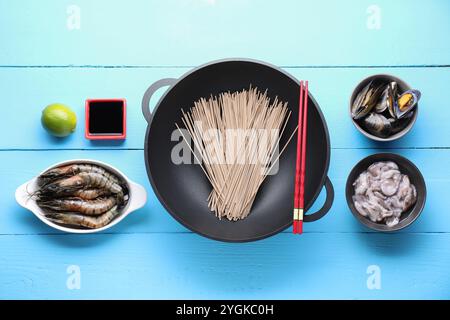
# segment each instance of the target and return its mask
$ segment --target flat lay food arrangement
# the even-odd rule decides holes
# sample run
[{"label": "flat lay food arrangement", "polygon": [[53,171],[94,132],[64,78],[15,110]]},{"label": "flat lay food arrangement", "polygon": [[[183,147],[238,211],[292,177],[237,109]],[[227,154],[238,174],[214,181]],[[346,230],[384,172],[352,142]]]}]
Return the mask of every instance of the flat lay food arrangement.
[{"label": "flat lay food arrangement", "polygon": [[[284,54],[273,49],[287,44],[278,40],[267,48],[264,37],[248,38],[248,50],[238,49],[244,44],[219,32],[228,46],[218,43],[220,51],[192,39],[200,27],[207,36],[207,26],[217,20],[217,31],[226,23],[235,32],[246,30],[242,22],[230,23],[236,4],[226,3],[221,18],[209,16],[220,4],[204,4],[196,9],[205,13],[205,21],[190,22],[181,42],[168,42],[154,30],[150,43],[160,43],[166,50],[127,38],[125,42],[136,58],[103,49],[87,59],[68,50],[66,57],[0,55],[0,80],[6,97],[2,147],[2,202],[6,207],[0,218],[0,243],[4,271],[0,272],[0,298],[123,298],[424,298],[425,293],[440,298],[449,298],[450,232],[449,197],[449,130],[445,94],[450,78],[447,65],[450,47],[424,39],[425,44],[407,42],[418,49],[404,55],[370,47],[356,56],[355,45],[342,37],[347,53],[338,58],[318,54],[325,48],[308,37],[308,55],[300,36]],[[65,289],[70,265],[81,269],[82,285],[77,290]],[[138,1],[136,9],[110,9],[115,14],[127,10],[140,17],[150,4]],[[372,288],[369,279],[376,268],[381,272],[383,289]],[[174,5],[173,14],[180,18],[196,4]],[[445,33],[450,27],[437,10],[429,8]],[[287,0],[283,11],[288,16],[299,3]],[[170,34],[182,31],[157,18]],[[168,55],[169,47],[184,44],[188,47]],[[299,267],[298,277],[287,276],[289,268]],[[294,32],[277,26],[275,31],[293,36]],[[429,59],[417,53],[431,46]],[[55,37],[76,51],[59,32]],[[378,42],[394,41],[384,32]],[[359,11],[353,6],[344,14],[349,17]],[[269,17],[272,10],[263,6],[260,13]],[[87,22],[82,28],[104,28]],[[206,52],[194,55],[194,44]],[[72,37],[87,30],[83,29],[70,31]],[[374,37],[374,31],[354,31]],[[319,4],[310,4],[310,10],[319,10]],[[386,8],[398,5],[382,2]]]},{"label": "flat lay food arrangement", "polygon": [[[189,101],[189,96],[181,96],[174,100],[181,104],[194,105],[187,111],[174,105],[181,113],[179,121],[182,127],[176,123],[172,130],[179,131],[183,141],[194,158],[194,163],[177,164],[172,152],[165,153],[164,148],[154,152],[160,164],[166,162],[159,172],[163,174],[171,167],[178,176],[182,166],[200,167],[207,180],[196,178],[210,185],[213,191],[196,206],[208,208],[220,221],[224,218],[232,222],[223,227],[216,221],[208,223],[208,214],[194,216],[190,210],[182,209],[184,214],[172,213],[171,204],[166,203],[169,212],[184,222],[186,226],[199,233],[218,240],[231,241],[248,241],[260,239],[282,231],[283,226],[279,226],[273,209],[257,219],[266,219],[267,234],[259,234],[256,220],[241,228],[235,226],[250,215],[259,190],[264,187],[265,180],[276,180],[270,176],[274,166],[291,167],[295,172],[276,182],[286,187],[295,182],[295,188],[285,195],[292,194],[292,200],[272,198],[274,202],[281,201],[291,205],[291,210],[277,210],[277,216],[294,213],[283,228],[293,223],[293,233],[301,234],[303,229],[303,206],[305,192],[311,185],[305,184],[305,178],[310,178],[316,170],[307,165],[307,129],[308,122],[307,103],[309,99],[308,84],[302,81],[296,92],[286,86],[281,90],[270,86],[279,77],[291,82],[290,86],[295,88],[298,82],[293,76],[266,63],[247,59],[226,59],[206,64],[173,81],[168,90],[169,96],[179,83],[187,82],[203,91],[210,90],[211,94],[196,101]],[[37,188],[28,195],[42,211],[46,219],[59,225],[95,229],[105,227],[117,217],[128,202],[128,188],[122,179],[101,166],[80,162],[76,162],[70,165],[54,167],[41,173],[36,180]],[[375,223],[386,225],[385,232],[397,225],[408,216],[403,214],[417,202],[418,191],[407,175],[402,173],[395,162],[373,162],[353,183],[354,191],[352,198],[354,207],[359,214]],[[366,130],[379,137],[387,137],[404,129],[406,125],[401,125],[402,117],[410,120],[417,111],[420,94],[419,90],[409,90],[399,93],[395,80],[386,84],[385,75],[370,77],[370,82],[354,94],[356,98],[352,97],[351,114],[353,119],[362,119]],[[107,123],[117,121],[117,107],[107,99],[86,101],[86,139],[90,134],[119,132],[127,114],[120,109],[117,129],[99,131],[93,128],[115,127]],[[171,111],[167,108],[160,111],[159,107],[168,97],[162,97],[153,115],[149,115],[147,101],[155,89],[151,85],[144,95],[142,106],[143,113],[150,125],[146,140],[152,138],[152,124],[159,113]],[[307,221],[314,221],[324,216],[331,208],[334,192],[328,179],[327,184],[328,198],[323,209],[314,214],[307,214]],[[295,163],[279,163],[285,149],[294,151],[294,146],[296,151]],[[165,200],[161,196],[159,201],[179,201],[180,194],[171,189]],[[55,127],[67,121],[63,114],[59,119],[55,115],[52,120]],[[230,80],[226,83],[215,84],[215,79],[219,78],[222,72]],[[171,140],[168,134],[152,144],[161,145]],[[326,135],[328,135],[326,123],[316,102],[313,107],[320,113]],[[267,87],[263,92],[256,87],[251,88],[254,82],[264,83]],[[237,230],[250,229],[244,233],[232,235],[225,228]],[[251,73],[267,71],[266,77],[253,78]],[[317,143],[311,141],[310,152],[314,154]],[[155,179],[151,174],[151,164],[146,163],[151,181]],[[229,91],[241,84],[245,86],[241,91]],[[289,122],[292,113],[298,120],[297,124]],[[380,123],[371,123],[373,117],[381,117]],[[189,80],[192,74],[199,74],[194,82]],[[102,108],[101,114],[94,115],[94,110]],[[147,147],[146,154],[150,158],[153,154]],[[104,106],[94,106],[97,101],[103,102]],[[425,192],[426,188],[424,184],[418,192]],[[293,100],[298,100],[298,110],[296,104],[290,105]],[[295,144],[291,142],[296,132],[297,136]],[[377,128],[386,122],[389,127]],[[390,120],[381,114],[391,114]],[[326,174],[329,158],[324,166]],[[92,125],[94,117],[99,124]],[[292,132],[283,135],[286,128]],[[325,140],[329,154],[329,141]],[[17,193],[24,192],[22,185]],[[245,238],[247,233],[255,236]],[[165,123],[165,130],[171,130]],[[403,128],[394,129],[397,124]],[[49,112],[47,107],[42,114]],[[154,181],[153,186],[158,189]]]}]

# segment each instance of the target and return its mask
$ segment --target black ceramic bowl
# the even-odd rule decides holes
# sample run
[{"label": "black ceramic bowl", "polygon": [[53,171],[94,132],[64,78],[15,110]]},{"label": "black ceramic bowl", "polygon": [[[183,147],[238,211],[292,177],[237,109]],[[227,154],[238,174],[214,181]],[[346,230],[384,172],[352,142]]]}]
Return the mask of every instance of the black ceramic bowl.
[{"label": "black ceramic bowl", "polygon": [[[363,159],[354,166],[348,177],[346,185],[346,199],[349,207],[356,219],[364,225],[376,231],[388,232],[397,231],[406,227],[413,223],[418,218],[424,207],[426,199],[426,187],[424,179],[418,168],[409,160],[397,154],[391,153],[377,153]],[[354,189],[353,184],[357,177],[372,164],[381,161],[393,161],[398,165],[401,173],[408,175],[411,182],[416,187],[417,193],[417,202],[407,211],[402,213],[399,223],[393,227],[389,227],[384,224],[372,222],[371,220],[359,214],[354,205],[352,197],[354,194]]]},{"label": "black ceramic bowl", "polygon": [[373,80],[380,81],[388,83],[393,81],[397,82],[398,88],[398,92],[401,93],[412,89],[408,84],[399,78],[391,75],[385,74],[378,74],[371,76],[364,79],[356,86],[351,96],[349,105],[350,117],[352,121],[355,126],[362,134],[371,139],[378,141],[392,141],[401,138],[411,130],[413,126],[416,121],[418,114],[418,109],[419,105],[417,104],[414,109],[413,114],[406,126],[400,131],[385,138],[374,135],[369,132],[356,120],[354,120],[351,114],[351,108],[354,101],[359,92],[368,84]]}]

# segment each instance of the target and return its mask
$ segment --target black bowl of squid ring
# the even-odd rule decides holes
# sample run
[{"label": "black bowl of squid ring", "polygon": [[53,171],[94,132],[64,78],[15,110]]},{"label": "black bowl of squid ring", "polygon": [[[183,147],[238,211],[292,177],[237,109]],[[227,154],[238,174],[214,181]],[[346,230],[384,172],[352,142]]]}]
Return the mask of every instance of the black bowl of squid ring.
[{"label": "black bowl of squid ring", "polygon": [[[351,171],[347,179],[346,186],[346,201],[354,217],[361,223],[372,230],[384,232],[391,232],[400,230],[405,228],[412,224],[420,215],[424,208],[427,194],[425,181],[419,169],[409,160],[397,154],[391,153],[378,153],[369,156],[363,159],[356,164]],[[361,215],[356,208],[353,200],[353,196],[355,193],[354,183],[361,173],[368,169],[369,166],[376,162],[380,162],[381,161],[385,162],[390,161],[396,163],[399,169],[400,173],[407,175],[409,178],[411,183],[415,186],[417,195],[415,203],[410,208],[403,212],[402,212],[398,223],[394,226],[388,226],[385,224],[371,221],[368,217]]]}]

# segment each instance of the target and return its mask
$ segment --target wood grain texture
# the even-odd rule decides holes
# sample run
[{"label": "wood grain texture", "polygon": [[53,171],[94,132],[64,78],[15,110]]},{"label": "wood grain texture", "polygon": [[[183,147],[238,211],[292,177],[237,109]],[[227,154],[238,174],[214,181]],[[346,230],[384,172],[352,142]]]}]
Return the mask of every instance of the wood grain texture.
[{"label": "wood grain texture", "polygon": [[[0,127],[0,136],[7,137],[0,140],[0,149],[60,149],[137,148],[142,149],[147,125],[141,113],[141,100],[146,88],[159,79],[169,77],[178,78],[190,69],[184,68],[133,69],[74,68],[0,68],[0,84],[3,94],[2,118],[6,119]],[[319,104],[325,116],[329,128],[332,148],[412,148],[449,147],[450,126],[441,125],[450,119],[450,113],[446,112],[447,100],[443,99],[442,93],[447,92],[450,81],[450,68],[404,68],[400,69],[384,68],[330,69],[305,68],[307,69],[287,68],[286,70],[299,79],[309,79],[310,91]],[[391,73],[405,80],[413,87],[421,90],[422,94],[418,119],[411,132],[401,139],[392,143],[376,143],[362,136],[353,125],[348,112],[350,96],[354,88],[363,78],[376,73]],[[127,131],[128,138],[122,143],[94,142],[84,139],[84,101],[88,98],[104,98],[123,97],[128,100]],[[43,108],[52,102],[63,102],[72,107],[78,115],[78,127],[76,132],[66,139],[55,139],[48,135],[42,127],[39,119]],[[151,102],[153,107],[164,91],[162,88]]]},{"label": "wood grain texture", "polygon": [[[0,298],[79,299],[99,298],[128,299],[172,298],[189,299],[246,299],[250,298],[323,299],[331,298],[368,299],[413,298],[417,299],[450,298],[448,268],[450,261],[450,234],[305,234],[300,237],[290,234],[284,234],[258,242],[243,244],[231,244],[215,242],[193,234],[165,234],[102,235],[80,236],[71,235],[21,236],[0,236],[1,265],[0,282]],[[67,290],[66,281],[69,276],[66,272],[68,265],[77,265],[81,272],[81,290]],[[377,265],[381,271],[381,290],[369,290],[367,286],[367,267]],[[290,271],[295,265],[297,275]]]},{"label": "wood grain texture", "polygon": [[[447,93],[450,80],[449,1],[383,0],[306,1],[206,0],[57,1],[0,0],[0,83],[2,124],[0,130],[0,299],[167,299],[242,299],[275,298],[298,299],[450,299],[450,223],[448,191],[450,187],[450,131]],[[141,114],[141,98],[148,86],[161,78],[177,78],[194,67],[212,60],[232,57],[243,57],[263,60],[283,68],[299,79],[309,79],[311,91],[325,115],[331,136],[332,152],[329,174],[336,191],[335,202],[331,211],[323,220],[305,225],[305,233],[299,238],[288,231],[267,239],[253,243],[231,244],[204,239],[182,227],[161,206],[149,184],[145,170],[143,150],[146,123]],[[92,158],[111,163],[148,190],[148,204],[105,233],[93,235],[62,234],[46,226],[14,201],[15,188],[53,163],[74,158]],[[360,225],[352,216],[345,202],[344,185],[351,168],[362,158],[377,151],[392,151],[407,157],[417,165],[424,175],[428,190],[427,204],[422,215],[409,229],[393,234],[374,233]],[[387,144],[375,143],[363,137],[353,126],[348,115],[348,101],[353,89],[361,79],[376,73],[389,73],[401,78],[422,92],[418,121],[411,132],[399,141]],[[90,142],[84,139],[84,99],[121,96],[128,100],[128,139],[121,143]],[[40,126],[41,110],[51,102],[62,102],[72,106],[79,118],[77,132],[66,139],[51,138]],[[81,271],[81,290],[69,290],[66,285],[69,265],[78,265]],[[67,29],[68,8],[73,3],[81,10],[81,30]],[[369,290],[367,267],[377,265],[381,272],[381,290]],[[367,23],[374,10],[380,10],[380,29],[369,29]],[[322,193],[313,208],[318,209],[325,197]],[[154,106],[164,90],[160,90],[150,103]],[[298,275],[291,274],[292,265],[298,267]]]},{"label": "wood grain texture", "polygon": [[[56,0],[36,1],[13,1],[1,0],[0,37],[2,41],[0,60],[1,65],[111,65],[194,66],[210,60],[227,57],[250,57],[270,61],[275,64],[287,66],[300,65],[400,65],[449,64],[448,55],[450,44],[447,40],[450,23],[447,15],[450,8],[450,3],[445,0],[427,1],[426,5],[420,0],[408,0],[392,1],[386,0],[368,1],[347,0],[338,2],[332,1],[283,0],[278,2],[251,0],[180,0],[158,1],[137,0],[114,2],[103,0],[79,0],[74,3]],[[79,31],[67,29],[68,7],[73,4],[77,5],[80,10],[81,23]],[[367,26],[375,12],[380,12],[380,29],[371,29]],[[418,23],[418,17],[424,17],[427,23]]]}]

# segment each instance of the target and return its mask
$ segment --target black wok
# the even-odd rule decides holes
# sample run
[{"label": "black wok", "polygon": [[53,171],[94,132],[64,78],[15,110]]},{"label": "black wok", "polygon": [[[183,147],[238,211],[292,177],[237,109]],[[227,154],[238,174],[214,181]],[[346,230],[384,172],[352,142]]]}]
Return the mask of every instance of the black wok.
[{"label": "black wok", "polygon": [[[174,164],[171,158],[172,148],[181,141],[171,141],[172,132],[176,129],[175,123],[181,124],[181,108],[188,110],[197,99],[227,91],[235,91],[249,88],[250,84],[263,91],[267,89],[270,98],[277,96],[283,101],[287,102],[292,114],[280,143],[282,147],[295,127],[298,116],[299,84],[297,79],[277,67],[258,61],[242,59],[231,59],[212,62],[196,68],[177,79],[162,79],[150,86],[145,93],[142,102],[143,114],[148,123],[145,141],[145,159],[147,172],[153,188],[158,198],[169,213],[182,224],[194,232],[216,240],[235,242],[253,241],[273,235],[289,227],[292,222],[296,144],[294,138],[281,157],[278,174],[267,177],[260,189],[250,214],[246,219],[235,222],[217,219],[207,206],[207,198],[211,190],[211,186],[198,164]],[[315,213],[305,215],[304,222],[310,222],[319,219],[325,215],[331,207],[334,196],[332,184],[327,177],[330,155],[330,144],[328,131],[325,120],[316,101],[309,93],[308,131],[305,194],[306,211],[311,207],[324,185],[327,191],[327,197],[322,209]],[[149,101],[154,92],[165,85],[169,87],[157,104],[153,113],[148,110]]]}]

